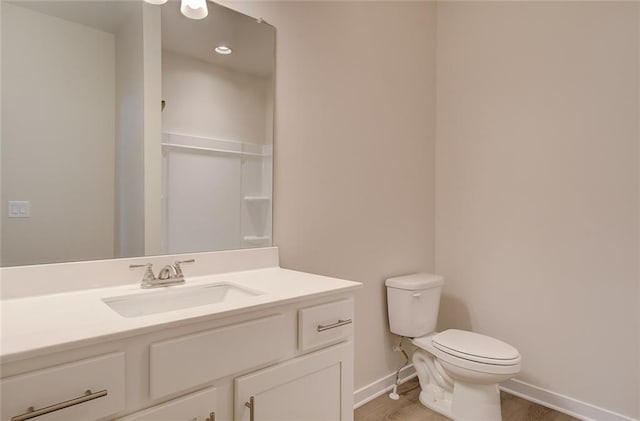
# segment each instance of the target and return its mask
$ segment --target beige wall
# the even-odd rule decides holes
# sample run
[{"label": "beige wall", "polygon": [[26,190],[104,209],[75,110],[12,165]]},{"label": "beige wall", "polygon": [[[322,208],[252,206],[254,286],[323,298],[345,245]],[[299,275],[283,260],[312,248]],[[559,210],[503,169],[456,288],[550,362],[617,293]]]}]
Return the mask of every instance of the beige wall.
[{"label": "beige wall", "polygon": [[138,8],[131,10],[127,18],[120,26],[115,35],[116,67],[116,111],[117,115],[116,168],[116,232],[115,257],[145,256],[144,183],[144,114],[144,85],[143,50],[142,2]]},{"label": "beige wall", "polygon": [[355,387],[359,388],[395,370],[400,360],[391,350],[394,339],[388,332],[384,283],[385,277],[423,270],[433,270],[433,198],[435,3],[359,2],[315,2],[246,4],[233,2],[232,7],[262,17],[277,28],[274,242],[280,248],[282,267],[330,275],[363,282],[365,287],[356,294],[356,354]]},{"label": "beige wall", "polygon": [[161,137],[162,118],[161,113],[162,87],[161,9],[155,5],[144,2],[142,6],[143,38],[144,100],[144,214],[145,256],[162,254],[162,166]]},{"label": "beige wall", "polygon": [[446,277],[440,327],[462,327],[501,338],[517,347],[523,355],[522,381],[632,417],[639,417],[639,297],[638,58],[638,3],[590,2],[507,3],[503,2],[443,3],[438,7],[436,194],[436,270]]},{"label": "beige wall", "polygon": [[218,139],[262,144],[266,143],[265,135],[266,119],[272,117],[266,108],[270,79],[240,72],[180,54],[162,50],[162,95],[167,104],[162,116],[162,132]]},{"label": "beige wall", "polygon": [[[113,257],[114,233],[114,162],[115,110],[114,39],[113,35],[3,2],[2,25],[3,84],[2,167],[2,266],[6,266]],[[10,199],[31,201],[31,218],[7,219],[7,203]]]},{"label": "beige wall", "polygon": [[[0,206],[2,206],[2,187],[1,183],[2,165],[2,146],[1,148],[2,140],[2,118],[0,118]],[[1,42],[2,38],[1,34],[2,20],[2,8],[0,4],[0,92],[2,92],[2,65]],[[0,212],[0,243],[1,243],[2,233],[3,228],[5,223],[4,218]],[[0,244],[0,266],[2,266],[3,256],[2,248],[1,244]],[[0,116],[2,116],[1,108],[2,102],[0,97]],[[0,283],[1,281],[1,275],[0,277]]]}]

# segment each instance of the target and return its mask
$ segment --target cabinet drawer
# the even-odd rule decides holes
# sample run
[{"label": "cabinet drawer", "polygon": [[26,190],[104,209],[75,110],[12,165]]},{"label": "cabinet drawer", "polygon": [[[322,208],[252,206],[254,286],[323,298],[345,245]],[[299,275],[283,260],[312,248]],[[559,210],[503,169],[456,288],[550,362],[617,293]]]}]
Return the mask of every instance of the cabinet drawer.
[{"label": "cabinet drawer", "polygon": [[[4,379],[0,383],[2,407],[2,420],[33,419],[38,421],[69,420],[94,420],[123,410],[125,406],[125,370],[124,353],[115,353],[62,365]],[[28,414],[30,406],[36,411]]]},{"label": "cabinet drawer", "polygon": [[215,421],[216,397],[216,389],[212,387],[206,389],[147,409],[116,420],[117,421]]},{"label": "cabinet drawer", "polygon": [[299,333],[298,337],[299,349],[303,351],[332,344],[348,338],[352,335],[353,327],[353,300],[349,299],[306,308],[298,310],[299,320]]},{"label": "cabinet drawer", "polygon": [[256,320],[152,344],[150,348],[150,394],[153,399],[213,381],[228,375],[266,363],[280,360],[294,341],[295,332],[288,332],[283,315],[276,315]]}]

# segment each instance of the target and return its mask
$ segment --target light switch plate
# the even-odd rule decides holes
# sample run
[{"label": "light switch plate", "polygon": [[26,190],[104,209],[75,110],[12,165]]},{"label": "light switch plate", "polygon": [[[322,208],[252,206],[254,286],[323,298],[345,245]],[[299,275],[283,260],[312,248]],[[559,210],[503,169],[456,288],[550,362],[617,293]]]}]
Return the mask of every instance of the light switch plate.
[{"label": "light switch plate", "polygon": [[27,218],[31,216],[30,207],[30,201],[8,201],[8,218]]}]

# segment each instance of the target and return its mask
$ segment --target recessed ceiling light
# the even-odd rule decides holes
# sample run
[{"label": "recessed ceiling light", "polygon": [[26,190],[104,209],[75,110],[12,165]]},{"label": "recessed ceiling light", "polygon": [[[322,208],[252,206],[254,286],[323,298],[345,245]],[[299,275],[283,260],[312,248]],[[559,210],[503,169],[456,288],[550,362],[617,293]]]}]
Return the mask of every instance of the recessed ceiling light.
[{"label": "recessed ceiling light", "polygon": [[197,20],[202,19],[208,16],[207,0],[181,0],[181,5],[180,10],[182,14],[186,17]]},{"label": "recessed ceiling light", "polygon": [[230,54],[232,53],[232,49],[229,47],[225,45],[220,45],[215,48],[215,52],[219,54],[226,55]]}]

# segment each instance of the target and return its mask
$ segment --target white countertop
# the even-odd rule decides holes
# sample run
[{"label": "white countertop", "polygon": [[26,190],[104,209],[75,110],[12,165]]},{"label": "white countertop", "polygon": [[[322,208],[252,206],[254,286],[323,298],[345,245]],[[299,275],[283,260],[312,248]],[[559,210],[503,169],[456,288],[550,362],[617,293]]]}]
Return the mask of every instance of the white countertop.
[{"label": "white countertop", "polygon": [[166,328],[229,316],[325,295],[351,291],[361,286],[360,283],[274,267],[263,269],[195,277],[186,277],[186,284],[167,288],[179,288],[226,281],[266,292],[265,294],[248,298],[236,303],[218,303],[137,317],[128,318],[121,316],[103,302],[102,298],[135,293],[150,293],[159,289],[141,290],[139,283],[126,285],[4,300],[0,301],[1,328],[0,361],[4,363],[25,359],[53,352],[127,337]]}]

